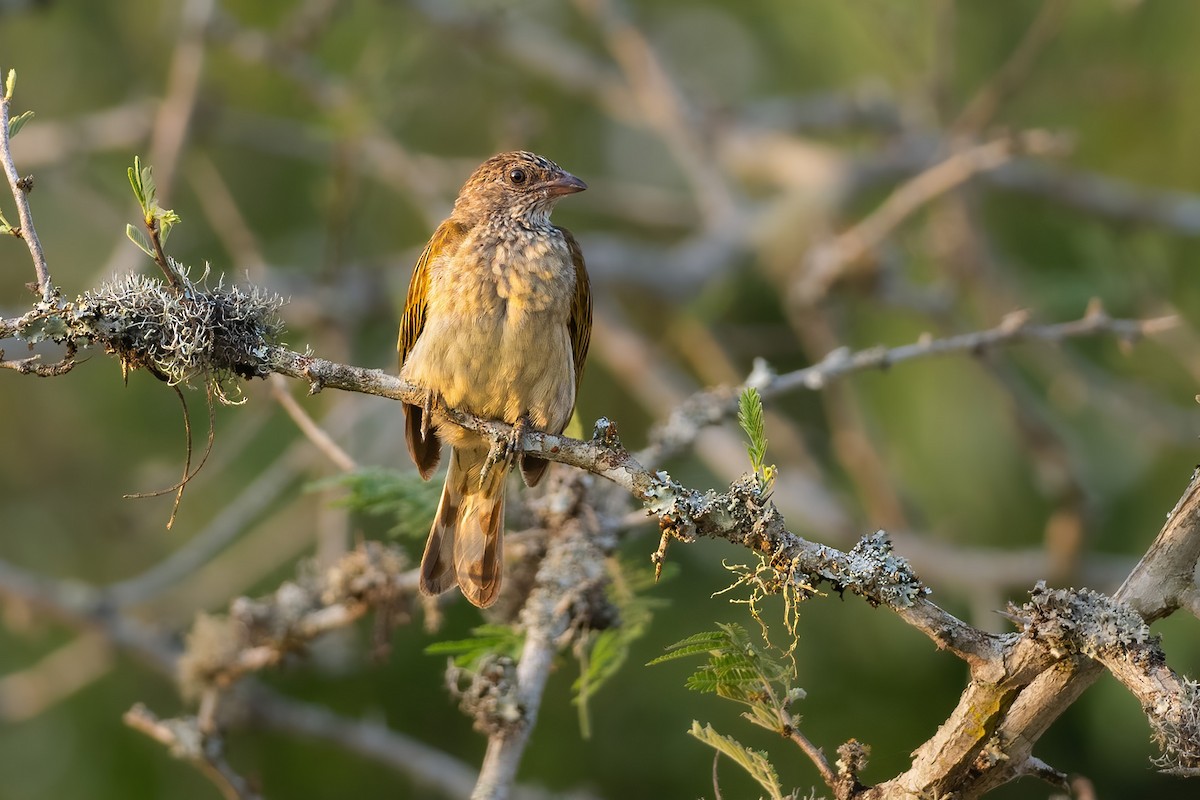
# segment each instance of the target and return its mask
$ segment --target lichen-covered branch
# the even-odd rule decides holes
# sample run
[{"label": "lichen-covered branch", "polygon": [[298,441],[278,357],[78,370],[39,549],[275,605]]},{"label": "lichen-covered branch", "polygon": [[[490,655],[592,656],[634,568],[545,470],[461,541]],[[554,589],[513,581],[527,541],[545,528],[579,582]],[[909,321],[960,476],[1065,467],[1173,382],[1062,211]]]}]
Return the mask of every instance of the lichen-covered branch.
[{"label": "lichen-covered branch", "polygon": [[[604,587],[606,582],[605,547],[594,520],[581,506],[585,499],[585,482],[577,475],[564,480],[552,490],[557,497],[571,498],[544,515],[549,538],[546,556],[538,566],[534,583],[518,619],[525,636],[520,658],[507,681],[507,692],[479,712],[489,714],[489,720],[477,720],[477,726],[488,731],[489,740],[478,781],[471,796],[475,800],[503,800],[510,796],[520,761],[538,717],[542,697],[557,653],[570,644],[572,633],[597,627],[596,618],[607,611]],[[510,715],[495,714],[497,705],[511,709]]]},{"label": "lichen-covered branch", "polygon": [[379,611],[416,592],[417,575],[407,568],[407,558],[401,550],[375,542],[365,542],[323,572],[303,574],[295,581],[286,581],[271,595],[260,599],[238,598],[231,603],[228,615],[199,615],[187,637],[186,647],[178,662],[179,683],[185,696],[195,697],[210,689],[224,689],[248,673],[270,667],[324,633],[347,626],[373,610]]},{"label": "lichen-covered branch", "polygon": [[1153,737],[1163,753],[1158,765],[1176,770],[1200,771],[1200,688],[1195,681],[1182,677],[1169,667],[1157,636],[1152,635],[1147,624],[1132,607],[1094,591],[1051,590],[1040,582],[1031,595],[1031,600],[1019,608],[1009,609],[1025,634],[1041,642],[1054,653],[1083,654],[1101,664],[1139,701],[1150,722]]},{"label": "lichen-covered branch", "polygon": [[[1195,687],[1169,671],[1145,670],[1146,661],[1102,658],[1082,640],[1047,641],[1042,626],[1030,625],[1022,634],[991,635],[970,626],[932,603],[925,588],[882,532],[866,537],[847,553],[795,536],[754,479],[736,481],[723,492],[693,490],[650,468],[622,447],[614,424],[601,419],[590,441],[527,431],[521,444],[527,452],[608,478],[639,500],[658,520],[666,541],[721,537],[760,553],[801,600],[823,584],[887,608],[971,666],[971,680],[955,711],[932,740],[917,751],[911,770],[871,791],[886,792],[898,787],[946,790],[972,783],[979,788],[1025,772],[1032,754],[1002,734],[1031,692],[1040,693],[1053,666],[1065,657],[1108,667],[1141,699],[1174,698],[1171,710],[1151,715],[1154,730],[1173,766],[1191,768],[1195,730],[1187,711]],[[332,388],[421,403],[424,392],[385,372],[332,362],[280,346],[275,299],[252,290],[191,285],[179,293],[156,281],[132,277],[58,306],[45,304],[18,320],[0,321],[0,336],[53,339],[70,347],[98,345],[115,354],[125,368],[143,367],[170,383],[199,378],[223,392],[238,379],[279,373],[305,381],[311,392]],[[334,591],[327,582],[285,584],[269,601],[236,601],[229,617],[201,619],[179,668],[186,688],[221,687],[254,670],[269,666],[314,636],[357,619],[396,588],[400,567],[395,564],[381,581]],[[570,598],[579,588],[579,570],[600,569],[600,558],[585,559],[589,533],[578,514],[561,521],[522,617],[526,633],[525,650],[511,681],[516,718],[492,731],[476,797],[505,798],[535,719],[551,661],[576,613]],[[1030,325],[1024,315],[1010,317],[994,329],[890,349],[834,353],[814,366],[778,377],[761,368],[749,380],[768,397],[801,387],[815,389],[842,375],[944,353],[971,352],[1028,339],[1056,340],[1102,334],[1130,339],[1170,327],[1174,320],[1113,320],[1095,305],[1081,320],[1049,326]],[[735,390],[723,389],[700,395],[673,417],[658,446],[641,455],[653,458],[693,437],[699,428],[732,414]],[[508,437],[510,426],[450,409],[438,410],[455,423],[498,439]],[[1023,729],[1030,747],[1050,720],[1040,717],[1037,727]],[[1182,594],[1152,604],[1161,610],[1179,606]]]}]

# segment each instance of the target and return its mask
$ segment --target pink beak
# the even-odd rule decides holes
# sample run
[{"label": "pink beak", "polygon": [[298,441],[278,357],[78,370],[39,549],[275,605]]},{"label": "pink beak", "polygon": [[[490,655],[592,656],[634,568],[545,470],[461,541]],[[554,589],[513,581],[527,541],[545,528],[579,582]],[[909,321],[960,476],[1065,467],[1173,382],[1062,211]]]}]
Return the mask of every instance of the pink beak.
[{"label": "pink beak", "polygon": [[546,191],[548,195],[555,197],[579,192],[588,188],[586,183],[573,175],[562,171],[558,176],[553,179],[543,183],[542,188]]}]

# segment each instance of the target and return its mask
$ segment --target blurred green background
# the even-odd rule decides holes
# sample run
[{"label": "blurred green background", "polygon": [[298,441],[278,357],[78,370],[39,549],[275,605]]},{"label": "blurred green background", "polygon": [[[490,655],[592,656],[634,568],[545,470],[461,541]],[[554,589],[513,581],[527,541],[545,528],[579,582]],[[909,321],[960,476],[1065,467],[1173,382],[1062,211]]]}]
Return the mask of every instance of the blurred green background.
[{"label": "blurred green background", "polygon": [[[749,2],[366,2],[8,0],[0,3],[0,67],[18,70],[17,108],[37,111],[13,146],[19,170],[37,177],[31,200],[56,283],[73,296],[122,271],[154,269],[122,235],[137,214],[124,173],[135,154],[154,166],[168,204],[183,217],[167,248],[181,262],[268,286],[287,297],[288,344],[353,364],[394,369],[395,321],[415,256],[474,164],[498,150],[522,147],[546,154],[592,185],[554,215],[580,238],[592,271],[598,322],[579,412],[620,420],[624,442],[636,448],[678,400],[700,386],[743,379],[758,355],[782,371],[813,362],[837,346],[864,347],[987,328],[1021,307],[1043,323],[1078,318],[1094,296],[1115,316],[1196,318],[1200,109],[1199,4],[1113,0],[1053,5],[1017,0],[753,0]],[[1039,580],[1111,590],[1151,541],[1196,464],[1197,338],[1188,324],[1127,349],[1106,338],[923,361],[852,377],[822,393],[796,393],[773,404],[767,431],[782,476],[776,499],[798,532],[843,547],[880,526],[894,532],[941,604],[979,626],[1004,629],[997,611]],[[164,531],[171,499],[129,500],[121,495],[172,485],[182,468],[183,434],[177,400],[144,372],[123,385],[117,363],[99,354],[52,381],[0,373],[0,560],[55,578],[105,586],[138,575],[193,539],[228,529],[230,546],[135,609],[138,617],[161,631],[184,632],[197,610],[223,610],[232,596],[270,592],[305,558],[332,559],[359,536],[381,536],[387,525],[333,508],[336,491],[304,489],[336,470],[304,440],[262,383],[247,387],[245,406],[217,409],[214,455],[186,494],[174,530]],[[771,752],[787,785],[808,786],[819,779],[794,749],[737,719],[733,705],[684,691],[685,664],[641,667],[670,643],[746,612],[711,595],[730,581],[721,561],[744,562],[747,554],[707,541],[670,551],[679,571],[650,594],[668,601],[620,674],[594,702],[592,740],[583,741],[569,697],[577,667],[566,660],[551,683],[520,777],[558,792],[585,787],[606,798],[711,797],[711,753],[684,733],[694,718]],[[187,710],[167,678],[0,592],[0,799],[216,797],[211,784],[119,720],[137,700],[166,715]],[[890,778],[954,707],[966,669],[886,612],[832,596],[803,606],[799,653],[805,733],[828,752],[852,736],[873,746],[868,782]],[[369,622],[262,677],[282,692],[387,724],[477,765],[485,745],[442,688],[442,662],[421,649],[479,623],[477,611],[454,604],[439,634],[401,625],[385,658],[372,658]],[[1039,14],[1046,29],[975,139],[1033,127],[1072,135],[1071,153],[977,181],[928,205],[899,226],[874,258],[804,310],[787,300],[810,248],[871,212],[899,182],[951,152],[947,130],[1004,68]],[[1195,786],[1153,772],[1148,728],[1135,700],[1105,678],[1056,724],[1034,752],[1056,768],[1090,777],[1101,797],[1194,797]],[[248,730],[230,737],[231,761],[275,798],[433,797],[382,766],[294,736]],[[329,392],[302,402],[361,464],[409,469],[393,405]],[[718,487],[747,468],[732,422],[665,466],[688,485]],[[32,270],[22,243],[0,241],[0,314],[14,317],[27,308]],[[1172,618],[1156,626],[1176,670],[1200,672],[1195,620]],[[1030,173],[1057,188],[1094,172],[1118,181],[1074,196],[1029,188]],[[622,547],[631,564],[648,569],[656,531],[635,530]],[[1050,797],[1053,788],[1027,780],[997,791],[996,798]],[[725,797],[757,796],[728,763],[721,776]],[[202,423],[203,394],[188,392],[194,418]]]}]

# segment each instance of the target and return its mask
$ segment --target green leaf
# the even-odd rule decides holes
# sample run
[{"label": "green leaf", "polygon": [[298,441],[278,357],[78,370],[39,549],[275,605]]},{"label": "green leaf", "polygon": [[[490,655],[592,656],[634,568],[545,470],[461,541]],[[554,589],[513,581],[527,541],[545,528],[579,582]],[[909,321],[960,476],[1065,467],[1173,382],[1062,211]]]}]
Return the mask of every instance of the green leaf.
[{"label": "green leaf", "polygon": [[664,602],[641,596],[638,592],[650,589],[654,584],[649,581],[639,581],[637,577],[645,575],[646,571],[641,569],[627,569],[619,560],[609,560],[610,583],[607,588],[608,598],[616,608],[620,621],[619,625],[595,633],[583,648],[576,648],[582,669],[572,688],[575,694],[573,701],[578,707],[581,731],[585,739],[590,737],[590,725],[588,706],[591,697],[617,673],[627,660],[631,646],[648,629],[652,616],[652,609]]},{"label": "green leaf", "polygon": [[158,221],[159,227],[160,242],[165,245],[170,232],[173,227],[182,220],[177,213],[169,209],[162,209],[155,205],[155,217]]},{"label": "green leaf", "polygon": [[749,439],[748,449],[752,461],[756,466],[761,463],[766,446],[763,415],[763,408],[760,394],[755,387],[747,387],[739,396],[738,422]]},{"label": "green leaf", "polygon": [[693,721],[689,734],[726,756],[744,768],[749,775],[765,789],[773,800],[784,800],[784,794],[776,771],[764,752],[750,749],[731,737],[720,734],[709,725],[701,726],[697,721]]},{"label": "green leaf", "polygon": [[419,537],[427,535],[440,498],[440,487],[420,479],[416,474],[375,467],[369,467],[311,483],[306,489],[310,491],[341,487],[348,490],[346,496],[336,501],[336,505],[373,516],[392,519],[389,534]]},{"label": "green leaf", "polygon": [[718,651],[728,645],[728,635],[723,631],[708,631],[695,634],[677,643],[667,646],[667,653],[648,662],[647,666],[655,665],[687,656]]},{"label": "green leaf", "polygon": [[11,100],[15,92],[16,74],[15,69],[10,69],[7,74],[5,82],[5,87],[4,100]]},{"label": "green leaf", "polygon": [[33,118],[34,114],[33,110],[28,110],[15,117],[10,117],[8,125],[8,134],[10,138],[15,137],[20,130],[29,120]]},{"label": "green leaf", "polygon": [[455,664],[461,667],[469,667],[479,662],[486,657],[496,655],[507,655],[515,658],[519,655],[524,642],[523,634],[511,627],[503,625],[485,624],[472,629],[472,638],[437,642],[426,647],[424,652],[429,655],[449,655],[453,657]]},{"label": "green leaf", "polygon": [[[747,711],[743,712],[742,716],[754,724],[767,730],[783,734],[781,728],[781,717],[774,709],[761,705],[750,705]],[[788,718],[795,721],[794,717]]]},{"label": "green leaf", "polygon": [[708,658],[687,679],[686,686],[693,691],[717,695],[749,707],[753,713],[752,720],[761,718],[769,721],[764,727],[777,731],[789,705],[803,695],[791,686],[793,671],[772,648],[759,645],[741,625],[733,624],[720,624],[718,630],[699,633],[669,647],[670,652],[649,663],[655,664],[689,655],[707,654]]},{"label": "green leaf", "polygon": [[766,464],[767,440],[765,436],[765,426],[761,396],[755,387],[746,387],[739,396],[738,421],[748,439],[747,450],[753,471],[758,478],[759,486],[764,493],[768,491],[775,477],[775,467]]},{"label": "green leaf", "polygon": [[[156,184],[153,177],[151,166],[141,167],[139,173],[139,183],[145,202],[143,207],[147,217],[151,216],[153,210],[156,205]],[[140,166],[140,159],[135,159],[135,166]]]},{"label": "green leaf", "polygon": [[131,224],[126,224],[126,236],[140,249],[153,259],[155,256],[151,243],[144,232],[139,228],[137,228]]},{"label": "green leaf", "polygon": [[621,627],[605,630],[597,634],[588,654],[587,670],[574,682],[573,689],[580,693],[586,685],[589,693],[594,693],[599,686],[616,674],[627,658],[628,652],[628,640]]},{"label": "green leaf", "polygon": [[148,214],[148,202],[147,197],[142,180],[142,170],[140,164],[140,158],[135,156],[133,167],[128,168],[127,175],[135,196],[144,215]]}]

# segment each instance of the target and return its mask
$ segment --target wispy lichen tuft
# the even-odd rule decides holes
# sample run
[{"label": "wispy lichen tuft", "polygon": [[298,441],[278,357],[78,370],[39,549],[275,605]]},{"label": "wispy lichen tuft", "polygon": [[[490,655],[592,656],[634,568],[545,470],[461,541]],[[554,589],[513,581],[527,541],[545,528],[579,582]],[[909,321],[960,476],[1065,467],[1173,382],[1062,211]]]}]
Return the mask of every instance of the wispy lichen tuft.
[{"label": "wispy lichen tuft", "polygon": [[[277,343],[283,329],[277,313],[284,301],[281,297],[253,287],[226,286],[222,277],[213,288],[207,285],[208,269],[197,284],[189,283],[180,292],[153,278],[132,274],[117,278],[83,295],[75,306],[79,320],[91,320],[96,338],[121,359],[123,371],[144,368],[173,386],[198,380],[206,382],[222,402],[236,402],[240,391],[236,378],[266,377],[270,371],[266,363],[266,349]],[[175,265],[184,276],[187,270]]]}]

